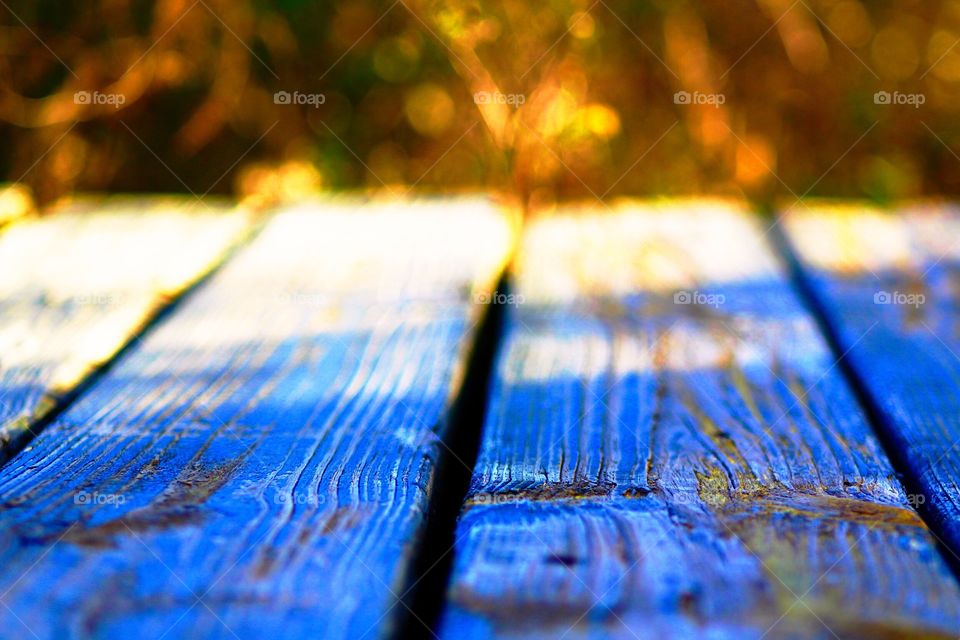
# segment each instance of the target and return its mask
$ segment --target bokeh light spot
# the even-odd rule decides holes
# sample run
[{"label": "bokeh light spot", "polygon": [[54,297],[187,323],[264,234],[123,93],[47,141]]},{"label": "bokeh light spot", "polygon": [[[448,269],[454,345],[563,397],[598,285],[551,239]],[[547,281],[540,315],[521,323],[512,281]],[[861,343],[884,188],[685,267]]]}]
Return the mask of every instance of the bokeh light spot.
[{"label": "bokeh light spot", "polygon": [[439,137],[449,128],[455,113],[455,105],[448,93],[441,86],[431,83],[424,83],[415,87],[407,94],[405,102],[405,112],[408,121],[415,131],[427,137]]}]

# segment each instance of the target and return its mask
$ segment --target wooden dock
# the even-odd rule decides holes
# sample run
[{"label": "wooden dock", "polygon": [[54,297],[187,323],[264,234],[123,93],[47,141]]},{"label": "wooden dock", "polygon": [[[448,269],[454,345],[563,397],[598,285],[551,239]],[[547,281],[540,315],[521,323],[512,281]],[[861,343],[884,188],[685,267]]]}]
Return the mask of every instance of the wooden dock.
[{"label": "wooden dock", "polygon": [[8,216],[0,241],[0,638],[565,638],[943,638],[958,638],[960,626],[960,209],[934,203],[883,210],[857,204],[806,203],[767,218],[732,200],[630,201],[562,209],[523,221],[508,207],[487,197],[393,200],[341,195],[255,213],[226,202],[170,198],[82,198],[42,216]]}]

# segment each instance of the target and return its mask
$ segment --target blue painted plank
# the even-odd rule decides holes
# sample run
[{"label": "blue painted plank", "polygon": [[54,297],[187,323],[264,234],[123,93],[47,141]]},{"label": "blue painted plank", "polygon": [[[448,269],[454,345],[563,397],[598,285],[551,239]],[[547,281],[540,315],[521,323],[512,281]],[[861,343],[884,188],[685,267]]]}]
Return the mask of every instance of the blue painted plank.
[{"label": "blue painted plank", "polygon": [[377,203],[349,201],[304,206],[272,217],[258,237],[189,298],[0,473],[0,574],[0,628],[43,638],[109,638],[129,636],[159,638],[374,638],[388,635],[407,612],[399,599],[410,582],[410,559],[421,536],[448,413],[483,306],[472,301],[490,290],[505,262],[513,231],[507,221],[488,201],[454,200]]},{"label": "blue painted plank", "polygon": [[805,278],[846,358],[878,415],[879,425],[904,471],[917,490],[918,500],[956,561],[960,563],[960,383],[960,341],[957,304],[960,297],[960,210],[953,206],[921,205],[883,212],[868,206],[824,205],[791,211],[784,218],[784,229],[799,258]]},{"label": "blue painted plank", "polygon": [[829,349],[765,242],[762,227],[734,203],[694,201],[620,205],[615,212],[575,211],[533,222],[522,237],[510,305],[478,462],[456,534],[454,568],[440,634],[443,638],[721,638],[952,637],[960,625],[960,591],[838,370]]},{"label": "blue painted plank", "polygon": [[[202,204],[192,197],[122,197],[77,199],[41,218],[24,218],[0,232],[0,450],[0,463],[29,440],[38,424],[65,401],[96,368],[108,361],[139,332],[160,308],[218,265],[251,226],[250,216],[222,203]],[[0,209],[13,196],[0,190]]]}]

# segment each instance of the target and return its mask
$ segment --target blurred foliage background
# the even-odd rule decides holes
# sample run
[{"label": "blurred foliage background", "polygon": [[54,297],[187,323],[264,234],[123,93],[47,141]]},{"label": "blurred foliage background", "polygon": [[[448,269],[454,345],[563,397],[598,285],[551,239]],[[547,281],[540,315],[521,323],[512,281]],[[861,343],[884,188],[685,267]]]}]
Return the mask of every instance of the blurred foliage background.
[{"label": "blurred foliage background", "polygon": [[[264,200],[320,187],[436,191],[491,189],[512,191],[536,207],[567,198],[657,194],[740,193],[760,202],[806,195],[890,198],[960,193],[960,128],[955,107],[960,99],[960,0],[706,0],[701,2],[602,0],[348,0],[6,0],[0,4],[0,177],[29,186],[41,203],[75,190],[236,193]],[[920,104],[876,104],[877,91],[924,96]],[[277,104],[276,92],[322,95],[322,104]],[[122,104],[77,101],[77,92],[123,96]],[[676,92],[714,98],[701,104],[677,103]]]}]

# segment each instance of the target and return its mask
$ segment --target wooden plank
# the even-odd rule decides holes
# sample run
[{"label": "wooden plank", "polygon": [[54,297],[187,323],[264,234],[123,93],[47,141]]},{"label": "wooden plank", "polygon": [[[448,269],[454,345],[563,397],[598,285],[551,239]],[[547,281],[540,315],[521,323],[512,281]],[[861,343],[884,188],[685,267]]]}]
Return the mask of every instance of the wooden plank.
[{"label": "wooden plank", "polygon": [[478,462],[458,528],[448,607],[442,617],[441,637],[456,638],[798,638],[953,637],[960,622],[960,592],[845,383],[826,344],[766,244],[762,227],[732,202],[693,201],[618,205],[615,212],[573,211],[532,222],[521,241],[514,292]]},{"label": "wooden plank", "polygon": [[960,372],[957,304],[960,296],[960,208],[942,205],[918,205],[885,212],[866,206],[825,204],[791,211],[784,216],[784,228],[801,262],[807,284],[823,309],[828,323],[878,417],[879,424],[908,479],[916,488],[924,511],[932,520],[932,525],[960,563],[960,431]]},{"label": "wooden plank", "polygon": [[150,198],[124,197],[79,199],[61,206],[43,218],[29,218],[13,224],[0,235],[0,354],[0,462],[32,437],[35,426],[72,394],[95,369],[110,359],[166,304],[216,266],[250,227],[249,216],[224,204],[205,205],[193,199],[162,197]]},{"label": "wooden plank", "polygon": [[77,637],[376,638],[390,633],[407,612],[397,601],[408,583],[411,557],[421,536],[449,409],[483,307],[472,298],[488,294],[506,260],[513,228],[488,200],[457,199],[308,205],[278,214],[251,243],[129,353],[0,473],[0,589],[8,609],[0,609],[0,628],[51,638],[72,634]]}]

